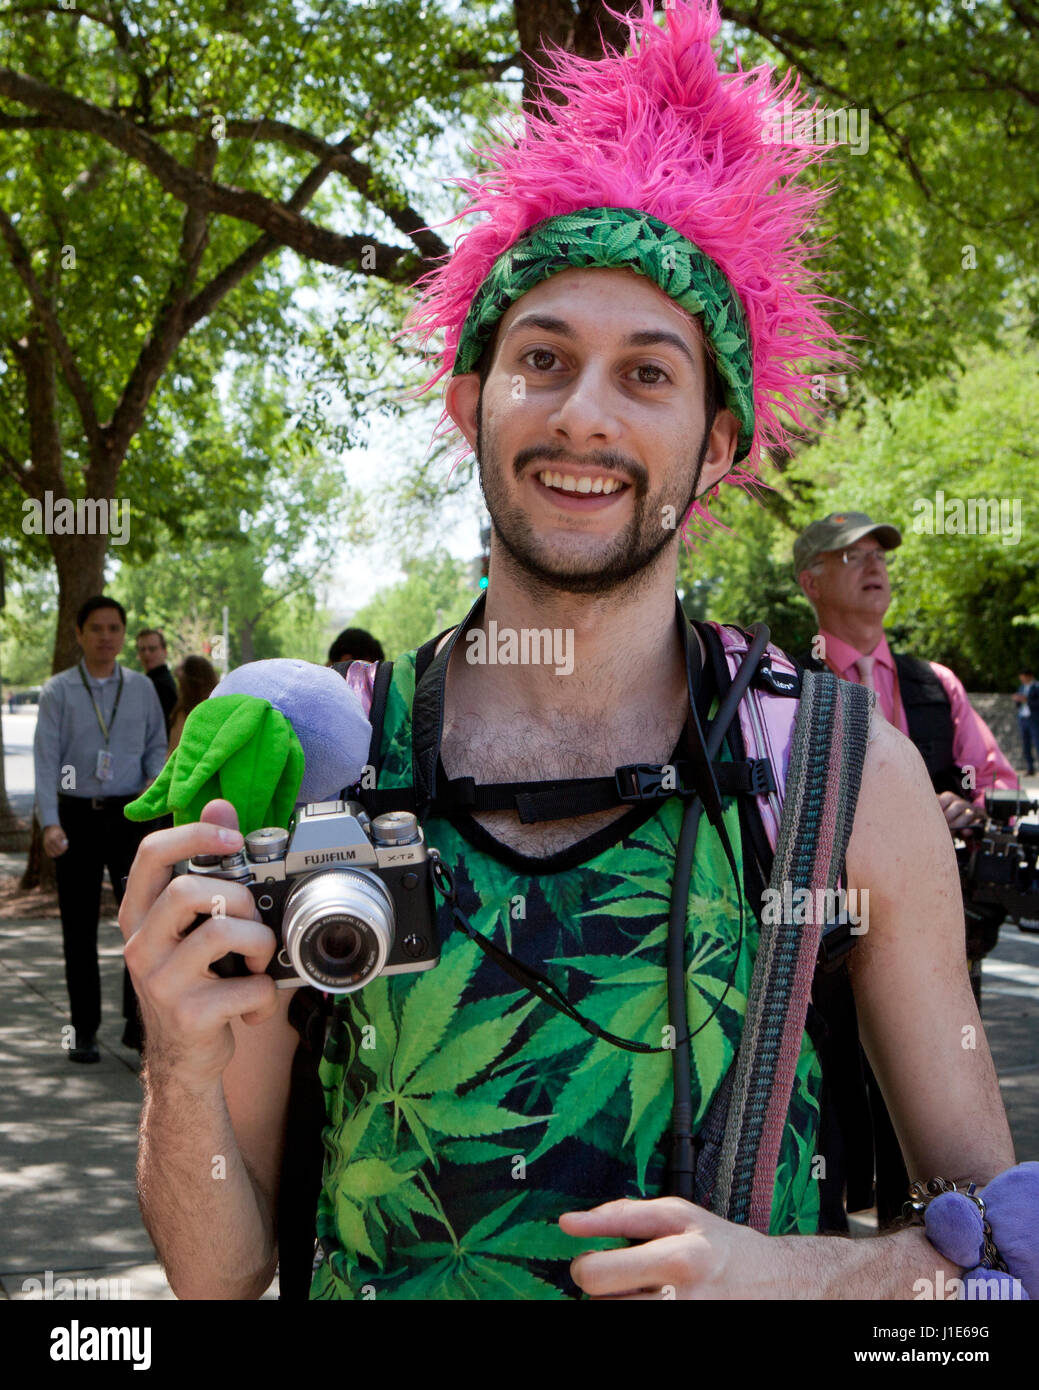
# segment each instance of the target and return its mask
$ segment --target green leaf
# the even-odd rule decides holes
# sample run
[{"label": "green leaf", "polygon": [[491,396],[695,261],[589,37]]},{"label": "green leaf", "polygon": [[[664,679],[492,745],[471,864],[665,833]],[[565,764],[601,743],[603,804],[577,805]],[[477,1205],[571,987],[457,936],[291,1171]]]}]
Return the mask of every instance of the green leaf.
[{"label": "green leaf", "polygon": [[407,1100],[402,1100],[400,1109],[412,1133],[429,1160],[436,1166],[437,1162],[434,1150],[425,1126],[414,1104]]},{"label": "green leaf", "polygon": [[501,1054],[523,1021],[539,1002],[533,999],[504,1016],[481,1023],[450,1036],[440,1049],[415,1071],[407,1085],[411,1094],[432,1094],[443,1090],[455,1091],[474,1077]]},{"label": "green leaf", "polygon": [[544,1116],[527,1117],[492,1104],[482,1103],[471,1096],[460,1098],[441,1095],[429,1100],[412,1100],[409,1107],[429,1127],[451,1137],[479,1137],[544,1122]]},{"label": "green leaf", "polygon": [[[548,1221],[527,1221],[518,1224],[480,1241],[478,1249],[483,1253],[498,1254],[522,1261],[541,1259],[570,1260],[589,1249],[588,1238],[583,1239],[563,1232],[558,1225]],[[465,1241],[466,1249],[476,1248],[471,1242]]]},{"label": "green leaf", "polygon": [[508,1161],[517,1156],[513,1148],[478,1140],[469,1140],[451,1144],[440,1145],[440,1155],[445,1162],[456,1163],[464,1165],[493,1163],[502,1160]]},{"label": "green leaf", "polygon": [[634,1058],[630,1069],[629,1082],[632,1106],[630,1120],[622,1143],[626,1145],[637,1129],[649,1105],[664,1091],[669,1089],[673,1068],[669,1052]]},{"label": "green leaf", "polygon": [[362,1158],[347,1163],[341,1171],[339,1189],[346,1196],[363,1200],[379,1196],[392,1191],[409,1181],[409,1175],[396,1172],[384,1160],[376,1158]]},{"label": "green leaf", "polygon": [[362,1212],[341,1192],[336,1195],[336,1226],[340,1241],[347,1250],[353,1250],[368,1258],[381,1267],[381,1262],[368,1237]]},{"label": "green leaf", "polygon": [[478,948],[473,942],[461,939],[453,949],[445,951],[437,967],[423,974],[409,989],[401,1016],[400,1043],[393,1061],[393,1074],[396,1087],[403,1088],[412,1071],[436,1048],[457,1011],[461,996],[476,964]]},{"label": "green leaf", "polygon": [[462,1237],[460,1243],[463,1250],[473,1250],[479,1247],[485,1239],[489,1237],[501,1227],[516,1208],[526,1197],[526,1192],[522,1191],[507,1200],[472,1226]]},{"label": "green leaf", "polygon": [[604,1107],[622,1081],[627,1068],[626,1056],[617,1048],[611,1047],[591,1068],[587,1062],[570,1079],[556,1101],[556,1113],[550,1121],[546,1133],[529,1159],[533,1163],[562,1140],[576,1134],[593,1119],[596,1112]]},{"label": "green leaf", "polygon": [[650,916],[658,916],[662,910],[663,898],[651,898],[638,897],[623,900],[607,902],[588,909],[579,915],[583,918],[595,916],[616,916],[628,918],[640,919]]},{"label": "green leaf", "polygon": [[507,1299],[561,1300],[565,1297],[558,1289],[519,1266],[505,1261],[489,1259],[478,1255],[468,1257],[466,1263],[475,1276],[485,1281],[485,1287],[489,1289],[499,1289],[498,1298]]}]

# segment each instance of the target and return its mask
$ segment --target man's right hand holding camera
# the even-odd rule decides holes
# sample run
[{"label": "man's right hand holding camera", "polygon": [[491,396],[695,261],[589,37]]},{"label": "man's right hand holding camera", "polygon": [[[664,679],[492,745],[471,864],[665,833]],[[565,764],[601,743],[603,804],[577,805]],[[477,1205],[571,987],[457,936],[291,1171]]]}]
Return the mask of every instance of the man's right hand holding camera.
[{"label": "man's right hand holding camera", "polygon": [[[226,800],[208,803],[199,822],[153,833],[141,841],[118,918],[126,942],[125,957],[139,999],[146,1038],[141,1143],[138,1176],[142,1215],[178,1297],[258,1298],[269,1285],[277,1262],[274,1220],[291,1062],[299,1038],[287,1020],[290,991],[279,991],[265,971],[276,947],[275,934],[261,922],[251,895],[244,885],[197,875],[173,875],[174,864],[191,856],[232,853],[243,845],[234,808]],[[220,979],[208,967],[228,951],[243,955],[252,974],[245,978]],[[197,916],[219,912],[185,936]]]}]

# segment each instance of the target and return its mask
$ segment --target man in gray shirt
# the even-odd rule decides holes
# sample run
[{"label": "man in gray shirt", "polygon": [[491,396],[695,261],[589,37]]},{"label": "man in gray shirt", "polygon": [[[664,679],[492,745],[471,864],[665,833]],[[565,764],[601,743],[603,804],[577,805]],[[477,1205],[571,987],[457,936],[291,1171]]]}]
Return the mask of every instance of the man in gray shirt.
[{"label": "man in gray shirt", "polygon": [[[86,600],[77,614],[76,637],[84,655],[78,664],[53,676],[42,689],[34,746],[36,809],[43,832],[43,851],[55,860],[73,1034],[69,1058],[80,1063],[101,1060],[95,1039],[101,1016],[97,934],[103,871],[107,867],[117,901],[121,901],[122,886],[142,837],[151,827],[126,821],[122,809],[152,781],[164,765],[167,749],[165,721],[152,681],[116,663],[126,638],[126,611],[114,600],[102,595]],[[139,1049],[141,1042],[135,995],[124,967],[123,1010],[126,1023],[123,1042]]]}]

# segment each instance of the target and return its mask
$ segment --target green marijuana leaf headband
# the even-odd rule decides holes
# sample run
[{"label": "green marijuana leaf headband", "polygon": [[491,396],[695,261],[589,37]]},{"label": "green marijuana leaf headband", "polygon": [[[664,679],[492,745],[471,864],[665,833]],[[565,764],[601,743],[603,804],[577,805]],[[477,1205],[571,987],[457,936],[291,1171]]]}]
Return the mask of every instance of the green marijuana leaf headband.
[{"label": "green marijuana leaf headband", "polygon": [[689,314],[702,315],[705,333],[714,350],[717,369],[722,382],[724,403],[740,424],[734,463],[742,461],[749,454],[754,437],[753,362],[747,323],[740,301],[720,268],[682,234],[650,214],[630,208],[588,208],[542,220],[499,256],[473,299],[460,335],[452,375],[472,371],[508,308],[541,281],[572,267],[629,268],[647,277]]}]

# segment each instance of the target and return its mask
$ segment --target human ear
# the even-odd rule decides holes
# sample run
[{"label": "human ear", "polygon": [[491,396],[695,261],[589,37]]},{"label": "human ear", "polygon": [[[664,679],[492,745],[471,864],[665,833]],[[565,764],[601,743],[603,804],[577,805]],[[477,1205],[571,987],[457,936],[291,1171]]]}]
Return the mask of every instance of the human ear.
[{"label": "human ear", "polygon": [[450,417],[461,431],[471,447],[475,450],[477,439],[477,418],[480,389],[479,377],[477,373],[471,372],[452,377],[445,392],[445,405]]},{"label": "human ear", "polygon": [[809,570],[804,570],[798,576],[798,582],[809,602],[814,604],[819,595],[818,575]]},{"label": "human ear", "polygon": [[723,479],[731,469],[738,440],[739,424],[734,414],[725,407],[717,411],[711,430],[706,451],[701,468],[699,483],[699,494],[706,493]]}]

